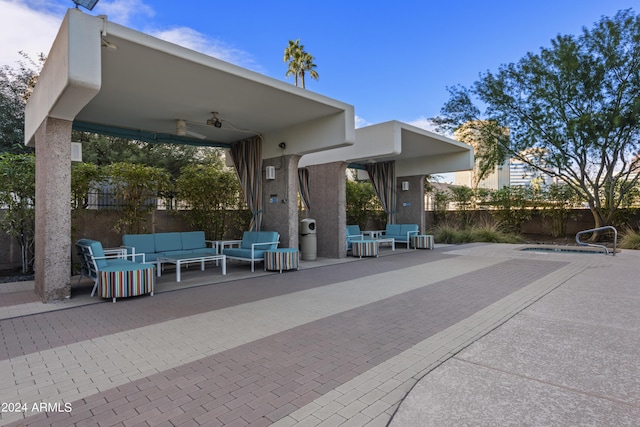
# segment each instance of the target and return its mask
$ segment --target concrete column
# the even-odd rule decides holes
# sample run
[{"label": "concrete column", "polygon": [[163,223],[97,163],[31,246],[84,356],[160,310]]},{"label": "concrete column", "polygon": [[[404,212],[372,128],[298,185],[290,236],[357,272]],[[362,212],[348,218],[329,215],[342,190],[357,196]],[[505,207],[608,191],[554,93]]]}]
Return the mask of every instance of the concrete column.
[{"label": "concrete column", "polygon": [[[426,231],[425,216],[424,181],[426,175],[417,175],[415,176],[396,177],[397,204],[396,207],[396,223],[405,223],[418,224],[422,234]],[[409,190],[402,190],[402,182],[408,182]]]},{"label": "concrete column", "polygon": [[272,166],[276,168],[276,180],[263,180],[263,222],[262,229],[268,231],[276,231],[280,233],[280,247],[298,248],[298,206],[297,202],[298,188],[298,177],[297,173],[300,156],[296,155],[287,155],[263,160],[263,167]]},{"label": "concrete column", "polygon": [[346,258],[346,169],[348,165],[346,162],[334,162],[320,165],[308,166],[309,178],[310,208],[308,212],[308,217],[316,220],[317,232],[317,242],[318,256],[328,258]]},{"label": "concrete column", "polygon": [[45,303],[70,297],[71,241],[71,197],[70,148],[72,122],[48,117],[40,126],[35,134],[36,168],[35,243],[35,291]]}]

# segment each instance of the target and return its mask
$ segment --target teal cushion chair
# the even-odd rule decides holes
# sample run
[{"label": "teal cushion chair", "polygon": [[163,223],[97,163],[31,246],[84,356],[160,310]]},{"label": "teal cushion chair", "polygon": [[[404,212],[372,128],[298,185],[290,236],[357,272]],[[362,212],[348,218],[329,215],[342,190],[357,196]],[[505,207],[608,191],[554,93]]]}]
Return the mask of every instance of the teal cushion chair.
[{"label": "teal cushion chair", "polygon": [[255,262],[264,262],[264,253],[269,250],[277,248],[279,243],[279,233],[272,231],[245,231],[239,248],[225,248],[222,253],[229,259],[233,259],[243,261],[247,261],[251,263],[251,272],[255,271]]},{"label": "teal cushion chair", "polygon": [[359,225],[347,225],[346,228],[346,245],[347,251],[351,251],[351,242],[355,240],[361,240],[365,237],[364,236],[360,229]]},{"label": "teal cushion chair", "polygon": [[[105,251],[99,241],[88,239],[79,239],[76,244],[77,252],[81,261],[81,274],[78,283],[83,276],[94,280],[94,285],[91,293],[92,297],[98,290],[101,297],[106,298],[112,298],[115,304],[117,298],[148,294],[153,295],[155,282],[154,265],[145,263],[144,254],[133,255],[120,248]],[[139,258],[143,262],[136,262],[126,258]]]}]

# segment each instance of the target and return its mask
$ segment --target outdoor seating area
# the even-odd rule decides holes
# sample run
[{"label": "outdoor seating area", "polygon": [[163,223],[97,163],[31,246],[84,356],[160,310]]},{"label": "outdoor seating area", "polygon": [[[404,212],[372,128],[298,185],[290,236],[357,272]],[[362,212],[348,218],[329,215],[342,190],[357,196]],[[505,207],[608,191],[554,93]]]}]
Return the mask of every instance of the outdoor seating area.
[{"label": "outdoor seating area", "polygon": [[[145,262],[145,254],[128,254],[122,248],[104,249],[99,241],[88,239],[80,239],[76,244],[77,252],[81,261],[81,274],[78,283],[83,276],[94,280],[94,285],[90,296],[94,296],[96,290],[101,298],[112,298],[115,304],[117,298],[136,296],[146,294],[154,295],[154,265]],[[141,262],[134,261],[137,257]]]},{"label": "outdoor seating area", "polygon": [[359,225],[346,225],[346,232],[347,252],[354,256],[361,257],[378,257],[380,244],[385,243],[389,245],[392,251],[395,251],[395,245],[397,242],[406,244],[408,250],[411,246],[410,238],[418,233],[418,224],[387,224],[386,230],[361,231]]}]

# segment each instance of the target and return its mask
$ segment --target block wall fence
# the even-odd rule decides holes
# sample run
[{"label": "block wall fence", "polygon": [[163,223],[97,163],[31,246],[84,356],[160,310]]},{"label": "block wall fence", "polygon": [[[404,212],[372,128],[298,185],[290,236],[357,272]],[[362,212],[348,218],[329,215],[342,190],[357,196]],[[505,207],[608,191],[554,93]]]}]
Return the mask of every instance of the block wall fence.
[{"label": "block wall fence", "polygon": [[[81,210],[72,212],[72,243],[81,238],[90,238],[100,240],[104,247],[112,247],[121,245],[121,233],[114,231],[114,226],[119,216],[118,210]],[[192,229],[179,213],[158,210],[149,215],[146,222],[146,232],[163,232],[188,231]],[[21,249],[17,240],[0,231],[0,270],[19,268],[21,264]],[[577,232],[587,229],[593,228],[593,219],[589,210],[573,210],[567,223],[566,232],[567,241],[573,242]],[[551,218],[535,214],[531,219],[524,222],[520,230],[522,234],[545,236],[551,237]],[[640,214],[634,213],[629,216],[627,223],[636,230],[640,224]],[[425,214],[425,222],[427,230],[435,225],[434,212],[428,210]],[[241,238],[242,230],[232,230],[223,238],[228,239]],[[377,229],[384,228],[384,224],[377,224],[371,221],[367,225],[367,229]],[[490,216],[488,211],[476,211],[472,214],[475,218],[485,215]],[[452,210],[447,215],[455,215]],[[75,254],[72,255],[75,263]]]}]

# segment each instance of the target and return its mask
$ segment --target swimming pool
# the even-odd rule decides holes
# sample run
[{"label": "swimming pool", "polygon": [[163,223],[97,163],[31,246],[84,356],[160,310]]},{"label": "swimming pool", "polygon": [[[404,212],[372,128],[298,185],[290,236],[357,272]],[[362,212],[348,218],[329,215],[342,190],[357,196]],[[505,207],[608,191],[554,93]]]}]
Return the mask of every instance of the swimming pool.
[{"label": "swimming pool", "polygon": [[534,246],[529,246],[519,249],[523,251],[545,253],[576,253],[599,254],[605,254],[605,250],[603,248],[595,247],[567,246],[539,245]]}]

